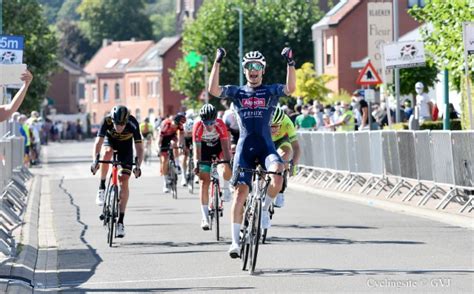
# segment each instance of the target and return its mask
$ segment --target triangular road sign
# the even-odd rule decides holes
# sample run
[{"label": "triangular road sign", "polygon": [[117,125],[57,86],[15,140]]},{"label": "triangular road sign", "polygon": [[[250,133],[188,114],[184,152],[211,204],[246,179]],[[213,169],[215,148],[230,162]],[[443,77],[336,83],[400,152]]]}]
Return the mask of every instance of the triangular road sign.
[{"label": "triangular road sign", "polygon": [[365,67],[363,69],[360,73],[358,78],[356,82],[359,85],[372,85],[381,84],[382,82],[381,78],[380,77],[375,69],[369,60]]}]

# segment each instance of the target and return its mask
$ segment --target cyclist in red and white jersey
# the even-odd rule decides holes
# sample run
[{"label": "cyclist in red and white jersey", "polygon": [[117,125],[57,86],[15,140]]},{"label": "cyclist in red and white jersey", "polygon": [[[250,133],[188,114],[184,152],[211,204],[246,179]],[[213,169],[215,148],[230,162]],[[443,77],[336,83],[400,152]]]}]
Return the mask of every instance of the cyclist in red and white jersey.
[{"label": "cyclist in red and white jersey", "polygon": [[[195,173],[199,175],[200,181],[200,194],[202,218],[201,224],[202,230],[209,230],[208,210],[209,198],[210,176],[211,164],[207,162],[211,160],[214,154],[218,159],[229,161],[231,157],[230,150],[229,135],[225,124],[222,120],[217,118],[217,112],[214,106],[210,104],[205,104],[200,111],[201,120],[195,123],[193,129],[193,134],[195,161]],[[220,165],[224,167],[221,173],[225,181],[231,180],[232,172],[229,164],[224,165]],[[230,196],[230,191],[227,189],[226,193]],[[201,161],[207,161],[206,163]]]},{"label": "cyclist in red and white jersey", "polygon": [[169,192],[167,175],[168,173],[168,156],[169,148],[173,148],[174,156],[176,167],[178,174],[180,174],[181,170],[179,162],[179,157],[178,146],[182,146],[184,141],[183,126],[186,121],[186,117],[183,115],[178,113],[173,119],[168,118],[162,121],[161,125],[158,131],[159,134],[158,139],[158,148],[160,152],[160,175],[163,176],[164,185],[163,192],[168,193]]}]

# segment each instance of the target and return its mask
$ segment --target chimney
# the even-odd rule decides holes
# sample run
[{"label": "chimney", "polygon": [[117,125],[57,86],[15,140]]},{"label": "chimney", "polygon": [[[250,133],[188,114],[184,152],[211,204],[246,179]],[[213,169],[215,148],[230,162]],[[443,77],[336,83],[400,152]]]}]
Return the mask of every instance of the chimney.
[{"label": "chimney", "polygon": [[102,42],[102,47],[106,47],[110,45],[112,42],[112,40],[110,39],[104,38]]}]

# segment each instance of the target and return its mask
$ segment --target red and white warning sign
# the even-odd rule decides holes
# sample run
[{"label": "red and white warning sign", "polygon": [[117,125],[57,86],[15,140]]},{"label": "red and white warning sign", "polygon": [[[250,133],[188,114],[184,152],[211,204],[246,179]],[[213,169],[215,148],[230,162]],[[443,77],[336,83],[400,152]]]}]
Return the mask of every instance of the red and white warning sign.
[{"label": "red and white warning sign", "polygon": [[374,67],[369,60],[365,67],[362,69],[356,82],[359,85],[365,86],[366,85],[374,85],[381,84],[382,80],[378,74]]}]

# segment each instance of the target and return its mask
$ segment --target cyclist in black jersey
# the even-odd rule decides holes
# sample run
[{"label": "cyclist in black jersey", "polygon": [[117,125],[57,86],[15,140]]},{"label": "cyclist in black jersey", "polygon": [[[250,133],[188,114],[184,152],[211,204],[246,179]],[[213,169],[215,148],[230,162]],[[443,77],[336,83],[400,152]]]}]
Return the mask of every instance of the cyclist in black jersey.
[{"label": "cyclist in black jersey", "polygon": [[[140,167],[143,160],[143,150],[142,137],[140,133],[139,124],[135,118],[129,114],[129,110],[124,106],[114,106],[109,115],[104,118],[96,139],[93,151],[93,162],[91,167],[91,171],[94,175],[100,167],[97,162],[102,146],[105,145],[105,153],[102,160],[111,160],[113,155],[114,150],[118,151],[118,160],[123,163],[119,174],[120,198],[120,213],[117,226],[117,237],[125,237],[125,232],[123,222],[124,216],[129,195],[129,188],[128,181],[132,171],[133,153],[133,141],[135,144],[137,159],[136,166],[133,170],[134,174],[137,178],[141,176],[141,171]],[[105,193],[105,185],[109,164],[100,164],[101,173],[101,179],[98,194],[97,192],[96,204],[103,205]]]}]

